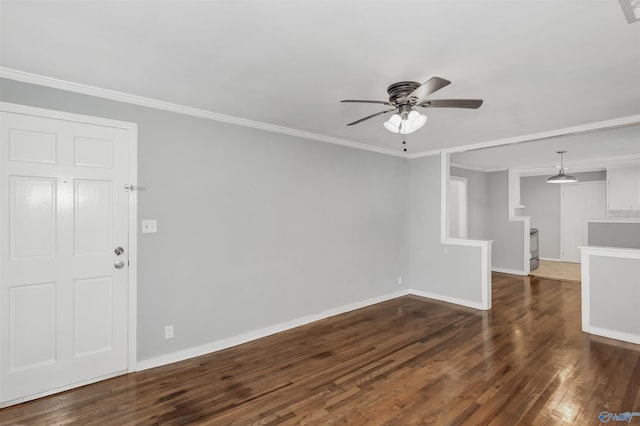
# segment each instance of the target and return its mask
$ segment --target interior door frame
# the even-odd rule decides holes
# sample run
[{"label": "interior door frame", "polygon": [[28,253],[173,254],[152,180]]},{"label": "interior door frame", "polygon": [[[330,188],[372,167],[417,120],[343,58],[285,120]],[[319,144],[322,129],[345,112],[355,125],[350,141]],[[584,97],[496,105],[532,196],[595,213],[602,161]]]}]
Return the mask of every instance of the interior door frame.
[{"label": "interior door frame", "polygon": [[[563,218],[564,216],[564,184],[560,184],[560,218],[559,222],[560,228],[560,258],[559,260],[563,262],[572,262],[565,259],[565,242]],[[606,180],[597,180],[593,181],[590,181],[571,183],[568,185],[582,185],[605,184],[605,212],[606,214],[607,191],[606,184]],[[587,234],[584,231],[584,224],[583,226],[583,238],[587,238]]]},{"label": "interior door frame", "polygon": [[[138,170],[137,155],[137,124],[133,123],[53,110],[10,103],[0,102],[0,111],[12,113],[81,123],[122,129],[128,132],[129,152],[129,162],[128,181],[129,185],[137,186],[137,174]],[[136,371],[137,365],[137,250],[138,244],[137,221],[138,199],[136,191],[129,191],[128,233],[129,252],[128,257],[129,262],[127,274],[128,284],[128,337],[127,346],[128,355],[127,372]],[[65,389],[58,389],[57,392]],[[77,386],[73,385],[68,388]]]}]

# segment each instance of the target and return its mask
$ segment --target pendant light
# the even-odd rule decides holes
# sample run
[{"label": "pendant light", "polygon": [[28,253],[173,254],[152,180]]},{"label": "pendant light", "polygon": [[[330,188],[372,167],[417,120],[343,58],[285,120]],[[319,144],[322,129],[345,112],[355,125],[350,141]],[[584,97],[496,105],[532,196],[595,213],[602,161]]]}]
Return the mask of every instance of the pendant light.
[{"label": "pendant light", "polygon": [[547,183],[574,183],[578,181],[576,177],[564,174],[563,155],[568,151],[564,150],[560,150],[562,151],[557,151],[561,158],[561,163],[559,171],[557,175],[552,176],[547,179]]}]

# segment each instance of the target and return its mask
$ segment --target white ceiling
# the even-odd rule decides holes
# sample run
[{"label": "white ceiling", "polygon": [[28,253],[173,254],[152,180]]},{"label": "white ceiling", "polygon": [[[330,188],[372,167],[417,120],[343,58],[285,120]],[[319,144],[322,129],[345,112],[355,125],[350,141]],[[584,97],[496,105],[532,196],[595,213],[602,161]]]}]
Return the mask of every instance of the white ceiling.
[{"label": "white ceiling", "polygon": [[383,109],[376,105],[340,104],[340,98],[387,99],[386,86],[400,80],[424,81],[433,76],[445,77],[453,82],[431,98],[482,98],[486,102],[479,110],[429,109],[427,125],[407,138],[410,154],[548,131],[640,114],[640,23],[628,24],[617,0],[462,0],[378,1],[330,0],[142,1],[44,1],[0,0],[0,63],[2,67],[103,88],[327,136],[400,151],[402,139],[382,128],[383,116],[349,128],[344,124]]}]

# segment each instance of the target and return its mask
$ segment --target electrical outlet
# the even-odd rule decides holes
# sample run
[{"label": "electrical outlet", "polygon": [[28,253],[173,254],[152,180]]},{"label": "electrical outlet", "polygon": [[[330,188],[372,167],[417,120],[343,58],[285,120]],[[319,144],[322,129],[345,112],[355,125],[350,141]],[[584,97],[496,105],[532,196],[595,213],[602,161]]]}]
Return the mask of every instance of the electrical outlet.
[{"label": "electrical outlet", "polygon": [[398,276],[398,285],[402,285],[402,276]]},{"label": "electrical outlet", "polygon": [[170,339],[174,337],[174,329],[173,325],[170,325],[165,327],[165,339]]},{"label": "electrical outlet", "polygon": [[144,233],[157,233],[157,220],[142,220],[141,232]]}]

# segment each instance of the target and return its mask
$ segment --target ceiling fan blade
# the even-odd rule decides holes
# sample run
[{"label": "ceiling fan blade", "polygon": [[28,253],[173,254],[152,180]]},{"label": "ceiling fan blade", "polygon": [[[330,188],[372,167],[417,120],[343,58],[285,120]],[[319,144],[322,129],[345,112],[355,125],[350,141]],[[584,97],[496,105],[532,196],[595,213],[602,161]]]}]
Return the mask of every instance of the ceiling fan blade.
[{"label": "ceiling fan blade", "polygon": [[414,100],[415,103],[419,103],[423,101],[427,96],[437,91],[450,84],[450,81],[439,77],[433,77],[427,81],[417,88],[407,96],[410,99]]},{"label": "ceiling fan blade", "polygon": [[432,100],[423,102],[417,105],[421,107],[451,108],[468,108],[475,109],[479,108],[482,104],[484,100],[478,99],[440,99],[436,100]]},{"label": "ceiling fan blade", "polygon": [[349,126],[354,125],[374,117],[396,110],[396,108],[392,108],[394,109],[391,109],[380,112],[367,116],[356,121],[352,122],[346,125]]},{"label": "ceiling fan blade", "polygon": [[339,102],[348,103],[372,103],[376,104],[393,105],[393,104],[387,101],[364,100],[354,100],[348,99],[346,100],[342,100]]}]

